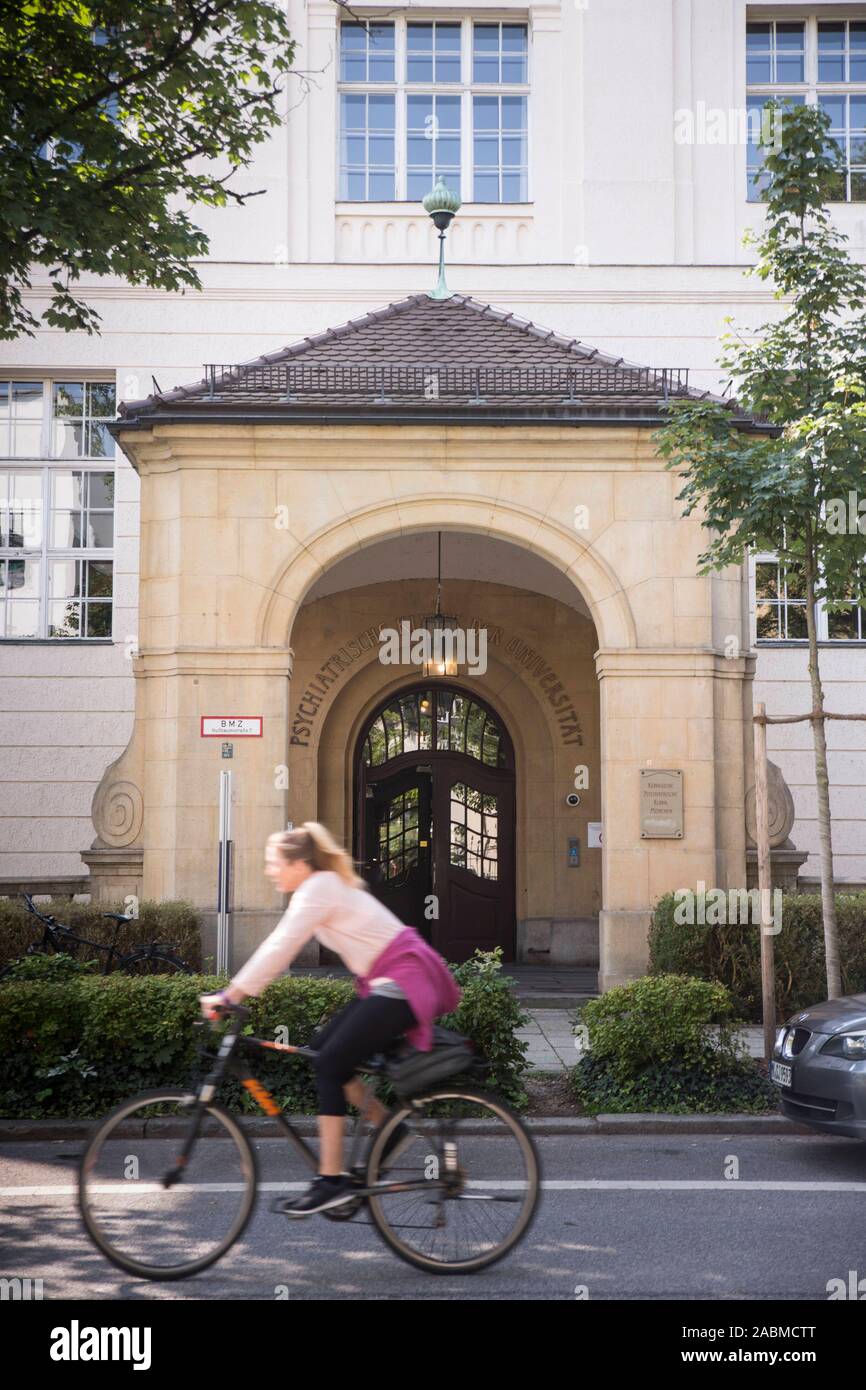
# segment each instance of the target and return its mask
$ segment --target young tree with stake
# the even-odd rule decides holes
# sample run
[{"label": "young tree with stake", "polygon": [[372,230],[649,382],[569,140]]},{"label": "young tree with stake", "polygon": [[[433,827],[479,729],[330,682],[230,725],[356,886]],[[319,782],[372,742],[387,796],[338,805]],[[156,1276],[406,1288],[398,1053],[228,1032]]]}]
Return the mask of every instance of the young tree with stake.
[{"label": "young tree with stake", "polygon": [[820,848],[821,885],[828,998],[842,994],[835,905],[825,708],[815,616],[815,602],[824,600],[829,612],[839,611],[852,592],[861,603],[866,517],[856,507],[854,524],[839,526],[840,504],[866,495],[866,271],[850,258],[826,204],[839,198],[845,175],[841,149],[828,135],[830,119],[820,108],[806,105],[786,107],[770,101],[764,111],[782,124],[782,142],[763,141],[764,169],[769,175],[764,228],[746,239],[756,249],[756,263],[747,271],[772,284],[786,311],[745,340],[728,331],[724,334],[721,365],[730,376],[737,404],[765,426],[758,432],[738,426],[729,404],[710,400],[675,400],[668,405],[669,419],[656,436],[660,451],[683,481],[678,497],[687,516],[697,510],[712,537],[700,559],[700,574],[743,563],[749,549],[776,551],[783,569],[801,574],[805,596]]}]

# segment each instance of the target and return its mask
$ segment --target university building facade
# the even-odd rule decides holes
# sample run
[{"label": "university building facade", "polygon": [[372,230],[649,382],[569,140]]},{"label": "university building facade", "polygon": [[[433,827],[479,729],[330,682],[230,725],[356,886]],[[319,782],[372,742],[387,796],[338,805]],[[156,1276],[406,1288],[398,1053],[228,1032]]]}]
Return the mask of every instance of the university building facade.
[{"label": "university building facade", "polygon": [[[866,237],[866,7],[618,0],[602,5],[364,7],[368,30],[327,0],[291,5],[299,68],[318,77],[288,95],[286,123],[241,181],[264,195],[203,219],[213,240],[199,295],[173,296],[100,281],[86,288],[104,321],[99,339],[48,331],[4,347],[2,489],[4,796],[0,874],[8,886],[81,880],[80,892],[188,899],[213,912],[220,770],[233,770],[234,952],[241,958],[280,910],[261,874],[264,839],[285,823],[321,818],[349,845],[376,890],[453,960],[498,944],[509,959],[599,965],[602,988],[641,973],[652,903],[674,887],[746,884],[753,700],[780,714],[808,709],[803,601],[771,556],[755,556],[745,569],[698,579],[699,521],[684,518],[652,437],[670,396],[725,390],[714,363],[726,314],[751,327],[779,312],[765,286],[746,278],[742,232],[763,216],[749,184],[758,150],[739,135],[737,115],[775,92],[828,105],[850,162],[835,214],[860,257]],[[850,884],[866,880],[866,733],[842,720],[829,729],[837,875]],[[828,708],[855,711],[866,665],[862,615],[853,600],[847,613],[819,616]],[[808,725],[771,730],[771,754],[792,789],[804,876],[817,873],[814,778]],[[420,200],[440,176],[464,201],[448,236],[448,298],[432,299],[437,241]],[[469,648],[438,662],[412,636],[445,627]],[[659,776],[669,801],[660,822],[652,814]],[[396,635],[396,651],[383,661],[383,630]]]}]

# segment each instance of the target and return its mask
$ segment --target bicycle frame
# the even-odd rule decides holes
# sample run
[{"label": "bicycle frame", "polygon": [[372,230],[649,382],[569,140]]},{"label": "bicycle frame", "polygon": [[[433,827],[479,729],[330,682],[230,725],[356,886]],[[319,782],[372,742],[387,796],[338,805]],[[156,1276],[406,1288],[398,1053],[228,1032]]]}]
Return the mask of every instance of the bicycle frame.
[{"label": "bicycle frame", "polygon": [[47,953],[48,946],[57,953],[61,953],[71,945],[78,947],[83,945],[107,954],[102,973],[107,974],[111,972],[111,967],[115,958],[123,959],[123,953],[117,950],[116,943],[120,927],[119,922],[116,927],[110,944],[95,942],[77,935],[69,928],[60,923],[51,923],[36,912],[36,916],[44,925],[43,936],[38,947],[33,946],[30,950],[34,953]]},{"label": "bicycle frame", "polygon": [[[299,1155],[314,1173],[318,1170],[318,1156],[292,1125],[274,1098],[242,1060],[234,1054],[239,1043],[258,1049],[299,1055],[307,1059],[315,1058],[315,1050],[241,1035],[239,1029],[247,1011],[233,1007],[231,1011],[236,1014],[236,1023],[223,1035],[214,1067],[205,1078],[196,1095],[189,1130],[174,1168],[168,1171],[163,1179],[163,1186],[169,1187],[179,1182],[199,1132],[208,1104],[213,1100],[220,1085],[227,1075],[235,1076],[269,1118],[273,1119]],[[359,1186],[351,1195],[360,1198],[386,1193],[445,1190],[450,1185],[448,1176],[415,1181],[378,1183],[373,1186]],[[351,1172],[359,1156],[363,1138],[363,1128],[367,1110],[359,1112],[353,1131],[351,1147],[346,1167]]]},{"label": "bicycle frame", "polygon": [[[51,916],[44,916],[35,905],[30,897],[24,895],[28,912],[44,925],[43,937],[37,948],[34,944],[27,950],[31,953],[40,953],[47,954],[47,946],[59,954],[73,944],[76,948],[84,946],[105,954],[105,960],[101,974],[106,975],[111,973],[116,960],[122,963],[131,958],[133,953],[126,952],[118,948],[117,942],[123,923],[117,920],[109,944],[88,939],[80,936]],[[151,956],[158,951],[161,943],[152,940],[145,949],[147,956]]]}]

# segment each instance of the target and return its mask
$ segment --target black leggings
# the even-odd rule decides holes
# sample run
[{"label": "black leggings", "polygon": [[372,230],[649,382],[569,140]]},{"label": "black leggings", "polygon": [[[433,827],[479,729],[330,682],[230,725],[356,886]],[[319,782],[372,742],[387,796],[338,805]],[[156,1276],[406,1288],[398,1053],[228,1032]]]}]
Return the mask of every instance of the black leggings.
[{"label": "black leggings", "polygon": [[320,1115],[345,1115],[347,1107],[342,1085],[351,1080],[359,1064],[385,1049],[416,1023],[416,1018],[406,1000],[373,995],[364,998],[356,997],[313,1036],[307,1046],[316,1051],[315,1066]]}]

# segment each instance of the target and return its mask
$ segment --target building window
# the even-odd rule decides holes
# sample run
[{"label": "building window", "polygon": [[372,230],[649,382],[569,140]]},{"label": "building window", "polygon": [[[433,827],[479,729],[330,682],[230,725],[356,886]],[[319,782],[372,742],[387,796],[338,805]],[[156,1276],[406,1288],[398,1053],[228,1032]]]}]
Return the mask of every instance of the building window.
[{"label": "building window", "polygon": [[52,458],[108,458],[114,455],[114,446],[107,426],[116,414],[115,388],[113,384],[86,381],[82,382],[54,382],[52,394]]},{"label": "building window", "polygon": [[831,117],[830,135],[843,150],[846,167],[844,173],[840,173],[834,194],[837,201],[866,201],[866,89],[862,95],[819,94],[820,105]]},{"label": "building window", "polygon": [[407,196],[412,201],[419,201],[431,190],[440,174],[449,187],[459,194],[461,175],[461,104],[459,96],[429,94],[423,95],[411,93],[407,98]]},{"label": "building window", "polygon": [[407,27],[407,52],[406,79],[408,83],[460,84],[461,78],[461,24],[435,21],[430,23],[420,23],[408,22]]},{"label": "building window", "polygon": [[387,816],[379,827],[379,860],[381,877],[386,880],[392,880],[403,875],[418,865],[419,851],[419,789],[415,787],[399,794],[389,802]]},{"label": "building window", "polygon": [[863,591],[863,574],[862,570],[853,578],[849,592],[841,596],[846,607],[834,612],[825,612],[819,616],[819,633],[821,629],[820,616],[826,620],[826,641],[866,641],[866,612],[864,606],[866,595]]},{"label": "building window", "polygon": [[0,381],[0,452],[3,456],[16,458],[27,457],[37,457],[41,454],[43,423],[43,387],[41,382],[21,381]]},{"label": "building window", "polygon": [[393,82],[395,73],[394,24],[381,24],[343,23],[341,27],[341,79],[346,82]]},{"label": "building window", "polygon": [[449,687],[413,691],[397,697],[378,713],[368,728],[364,743],[363,759],[367,766],[377,767],[405,753],[429,751],[460,753],[494,768],[506,766],[506,752],[500,729],[495,719],[485,708],[460,691]]},{"label": "building window", "polygon": [[527,80],[527,29],[525,25],[500,23],[494,24],[476,23],[473,27],[473,81],[480,84],[525,84]]},{"label": "building window", "polygon": [[818,22],[818,78],[820,82],[836,83],[857,82],[866,83],[866,21],[834,20]]},{"label": "building window", "polygon": [[501,202],[520,201],[526,178],[526,149],[527,143],[525,99],[520,97],[492,96],[476,96],[473,101],[474,117],[474,175],[473,198],[480,202]]},{"label": "building window", "polygon": [[793,565],[784,566],[776,560],[761,560],[756,564],[755,583],[757,630],[757,640],[772,640],[807,639],[805,587],[802,575]]},{"label": "building window", "polygon": [[818,104],[831,115],[830,138],[840,146],[845,159],[845,172],[840,175],[835,196],[838,201],[866,201],[866,19],[821,19],[813,15],[800,20],[748,22],[746,37],[746,68],[748,117],[747,194],[750,201],[766,201],[769,178],[761,172],[763,153],[758,147],[761,122],[759,113],[770,96],[787,104]]},{"label": "building window", "polygon": [[342,120],[342,148],[341,165],[342,197],[353,200],[391,201],[396,197],[395,140],[395,98],[390,95],[372,94],[343,94],[341,98]]},{"label": "building window", "polygon": [[454,783],[450,789],[450,862],[452,866],[462,868],[476,876],[494,880],[498,878],[498,804],[496,795],[484,793],[463,783]]},{"label": "building window", "polygon": [[440,176],[463,198],[485,203],[528,201],[528,27],[526,23],[476,23],[472,20],[416,21],[401,17],[386,23],[345,22],[340,25],[340,93],[339,197],[347,201],[420,201]]},{"label": "building window", "polygon": [[800,22],[767,21],[747,24],[747,80],[749,84],[770,84],[801,83],[805,81],[805,24]]},{"label": "building window", "polygon": [[[756,638],[759,643],[808,640],[805,587],[801,572],[792,564],[784,565],[773,555],[765,554],[757,557],[755,567]],[[859,576],[852,581],[850,592],[840,596],[840,600],[845,606],[836,612],[827,611],[826,600],[819,600],[815,608],[815,622],[818,641],[866,641],[866,596]]]},{"label": "building window", "polygon": [[[112,638],[114,510],[113,442],[106,426],[115,413],[115,389],[112,383],[75,380],[56,382],[0,381],[0,640]],[[4,464],[3,459],[29,461]],[[72,459],[81,466],[69,468]]]}]

